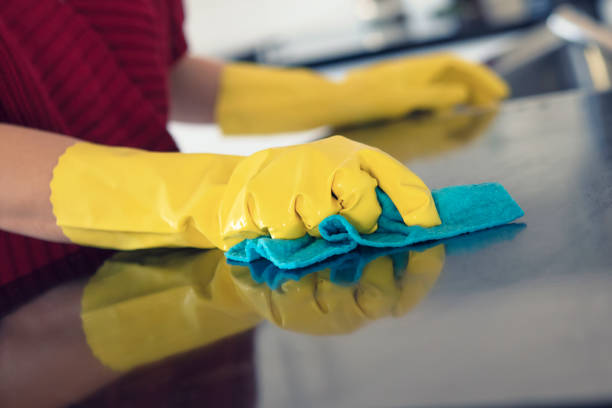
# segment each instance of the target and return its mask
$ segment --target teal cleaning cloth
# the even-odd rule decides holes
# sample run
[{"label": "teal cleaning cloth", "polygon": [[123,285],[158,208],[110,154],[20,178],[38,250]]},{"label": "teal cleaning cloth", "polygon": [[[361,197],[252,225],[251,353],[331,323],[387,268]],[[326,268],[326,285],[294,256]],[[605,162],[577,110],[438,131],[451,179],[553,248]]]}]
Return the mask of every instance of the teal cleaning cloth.
[{"label": "teal cleaning cloth", "polygon": [[235,262],[252,262],[263,257],[279,269],[289,269],[304,268],[338,255],[345,254],[360,246],[379,248],[397,248],[428,241],[438,240],[493,227],[508,223],[524,215],[523,211],[504,188],[498,183],[481,184],[449,187],[434,191],[432,195],[441,221],[440,225],[429,228],[405,225],[398,211],[388,196],[378,188],[376,192],[382,211],[378,221],[378,230],[371,234],[360,234],[342,215],[334,215],[326,218],[319,224],[320,238],[314,238],[308,235],[294,240],[284,240],[267,237],[245,240],[226,251],[226,258]]}]

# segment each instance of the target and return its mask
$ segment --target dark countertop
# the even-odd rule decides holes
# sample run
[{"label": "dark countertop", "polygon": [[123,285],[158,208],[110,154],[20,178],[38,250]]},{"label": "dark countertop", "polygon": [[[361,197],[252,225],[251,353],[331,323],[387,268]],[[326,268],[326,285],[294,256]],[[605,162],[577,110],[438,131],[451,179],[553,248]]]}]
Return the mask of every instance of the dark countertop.
[{"label": "dark countertop", "polygon": [[[88,378],[100,378],[74,394],[79,406],[191,406],[332,407],[482,406],[585,404],[612,400],[612,205],[612,114],[612,95],[569,92],[510,101],[496,115],[468,113],[435,119],[423,118],[342,131],[350,137],[377,146],[396,156],[422,177],[431,188],[494,181],[502,183],[527,213],[517,224],[444,242],[441,268],[425,279],[409,283],[414,302],[392,317],[370,318],[350,329],[344,326],[349,312],[340,311],[338,323],[344,335],[318,336],[299,334],[265,322],[220,341],[120,375],[110,375],[99,367],[89,370],[65,359],[60,363],[39,362],[36,355],[27,352],[21,369],[0,370],[0,375],[38,366],[32,380],[65,376],[58,384],[79,383],[73,372]],[[45,305],[79,283],[65,282],[30,303],[30,316],[48,313],[50,307],[33,308],[39,299]],[[35,350],[62,348],[62,342],[45,337],[33,337]],[[3,337],[12,327],[21,307],[0,321],[0,350]],[[385,303],[386,291],[371,291],[372,299]],[[292,315],[291,304],[272,313]],[[83,333],[61,335],[66,339],[83,338]],[[63,309],[57,308],[53,316],[62,318]],[[203,291],[203,298],[214,298],[210,291]],[[73,310],[68,318],[80,322]],[[90,355],[79,364],[88,367]],[[322,324],[324,317],[310,325]]]}]

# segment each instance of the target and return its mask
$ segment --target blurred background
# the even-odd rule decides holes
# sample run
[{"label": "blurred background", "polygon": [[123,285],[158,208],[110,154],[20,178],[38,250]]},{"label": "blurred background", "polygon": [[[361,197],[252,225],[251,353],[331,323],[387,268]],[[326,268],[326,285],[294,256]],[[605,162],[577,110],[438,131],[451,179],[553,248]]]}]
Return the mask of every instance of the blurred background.
[{"label": "blurred background", "polygon": [[[331,77],[339,78],[349,69],[381,60],[415,54],[445,51],[452,51],[470,60],[486,63],[507,80],[512,89],[512,99],[579,88],[604,92],[611,87],[609,57],[612,53],[612,35],[608,28],[612,23],[612,0],[311,0],[307,2],[295,0],[184,0],[186,9],[186,32],[192,53],[228,59],[284,66],[305,66],[314,68]],[[328,134],[329,128],[274,136],[224,138],[214,126],[193,126],[173,123],[169,126],[182,150],[242,154],[249,154],[261,148],[306,142]]]}]

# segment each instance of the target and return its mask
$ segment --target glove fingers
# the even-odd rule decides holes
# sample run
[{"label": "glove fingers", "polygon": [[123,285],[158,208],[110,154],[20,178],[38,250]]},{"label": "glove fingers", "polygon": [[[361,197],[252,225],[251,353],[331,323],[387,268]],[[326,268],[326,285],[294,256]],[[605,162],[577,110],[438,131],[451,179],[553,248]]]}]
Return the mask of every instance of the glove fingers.
[{"label": "glove fingers", "polygon": [[492,96],[501,99],[507,97],[509,94],[509,89],[505,81],[498,76],[495,72],[485,65],[480,64],[476,64],[461,60],[458,60],[459,69],[471,73],[474,79],[480,81],[481,87],[487,89]]},{"label": "glove fingers", "polygon": [[237,167],[228,184],[221,208],[221,234],[225,242],[230,246],[245,239],[251,239],[263,235],[270,235],[275,238],[283,238],[292,239],[302,237],[305,233],[305,228],[295,210],[294,201],[294,190],[291,177],[295,172],[279,171],[278,167],[280,163],[276,160],[277,150],[271,149],[252,155],[249,161],[244,161]]},{"label": "glove fingers", "polygon": [[253,197],[251,201],[255,204],[248,208],[253,208],[250,213],[255,223],[264,233],[276,239],[294,239],[299,238],[306,234],[306,228],[297,212],[296,201],[291,195],[277,194],[275,195],[273,191],[266,191],[268,192],[258,194],[257,198]]},{"label": "glove fingers", "polygon": [[336,214],[340,211],[341,207],[335,198],[328,192],[325,194],[321,194],[319,199],[315,199],[310,195],[304,194],[300,194],[296,197],[295,204],[295,209],[307,233],[316,237],[320,237],[318,226],[321,221],[329,216]]},{"label": "glove fingers", "polygon": [[477,105],[490,104],[490,103],[507,97],[509,93],[509,89],[505,82],[494,72],[486,66],[469,62],[455,57],[449,57],[448,65],[435,80],[436,82],[451,83],[461,83],[468,87],[471,92],[470,98],[470,102]]},{"label": "glove fingers", "polygon": [[314,235],[318,233],[317,225],[326,217],[337,213],[341,208],[331,193],[332,175],[337,164],[318,149],[317,144],[269,151],[267,157],[253,161],[254,172],[250,168],[246,177],[231,179],[232,184],[242,186],[239,194],[233,195],[234,199],[232,205],[236,210],[227,217],[224,225],[234,233],[249,239],[254,234],[271,236],[276,239],[294,239],[302,237],[308,232]]},{"label": "glove fingers", "polygon": [[339,212],[342,215],[361,233],[371,233],[375,231],[377,226],[377,221],[381,213],[381,208],[377,200],[375,189],[377,185],[377,181],[367,173],[355,166],[355,168],[344,168],[337,171],[334,177],[332,187],[332,191],[336,197],[341,208]]},{"label": "glove fingers", "polygon": [[418,225],[424,227],[439,225],[440,221],[433,199],[429,190],[422,180],[399,162],[379,150],[367,149],[360,152],[361,167],[376,179],[380,187],[391,199],[401,215],[406,225]]},{"label": "glove fingers", "polygon": [[413,173],[397,161],[381,151],[338,137],[310,144],[280,149],[272,149],[255,154],[239,164],[232,175],[220,206],[219,221],[222,239],[226,247],[247,239],[269,234],[274,239],[294,239],[302,237],[307,232],[316,237],[319,223],[328,216],[340,213],[361,233],[374,232],[381,210],[376,194],[376,185],[380,186],[390,197],[395,204],[407,225],[433,226],[440,223],[430,192],[423,182]]}]

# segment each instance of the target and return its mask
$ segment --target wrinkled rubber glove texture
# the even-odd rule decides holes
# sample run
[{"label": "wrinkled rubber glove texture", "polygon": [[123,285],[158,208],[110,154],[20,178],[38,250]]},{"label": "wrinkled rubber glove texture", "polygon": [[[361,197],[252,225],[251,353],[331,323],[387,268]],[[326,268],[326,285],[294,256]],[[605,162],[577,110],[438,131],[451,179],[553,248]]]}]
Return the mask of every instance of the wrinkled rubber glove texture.
[{"label": "wrinkled rubber glove texture", "polygon": [[448,111],[435,114],[428,114],[391,121],[387,121],[337,129],[337,133],[357,142],[374,146],[390,154],[401,162],[407,162],[416,158],[420,159],[460,148],[476,140],[484,134],[494,120],[497,112],[493,110],[488,110],[481,112],[461,112]]},{"label": "wrinkled rubber glove texture", "polygon": [[255,154],[239,164],[231,177],[221,205],[220,217],[225,243],[237,243],[246,238],[269,236],[274,239],[294,239],[302,237],[307,233],[318,237],[318,224],[330,215],[340,214],[362,233],[375,232],[381,211],[376,192],[377,186],[386,192],[396,206],[405,224],[426,227],[438,225],[440,221],[430,192],[422,180],[400,163],[382,151],[338,136],[303,145],[270,149]]},{"label": "wrinkled rubber glove texture", "polygon": [[485,66],[469,62],[448,54],[438,54],[387,61],[365,68],[350,71],[343,81],[333,82],[311,70],[303,69],[286,69],[244,64],[229,64],[223,72],[216,111],[216,119],[225,134],[269,133],[302,130],[324,125],[336,126],[399,117],[416,110],[443,110],[460,105],[492,106],[509,94],[508,87],[501,78]]},{"label": "wrinkled rubber glove texture", "polygon": [[435,241],[506,224],[524,215],[523,211],[506,190],[499,183],[482,183],[484,184],[448,187],[433,191],[432,195],[442,224],[428,228],[406,225],[389,197],[378,188],[377,194],[382,210],[378,223],[378,229],[370,234],[363,234],[358,231],[341,215],[334,215],[322,220],[318,227],[322,238],[314,238],[307,235],[295,240],[282,240],[263,237],[251,240],[245,240],[226,251],[226,257],[235,262],[250,262],[262,258],[269,260],[277,267],[283,269],[303,268],[325,260],[331,257],[348,253],[361,246],[376,248],[401,247],[429,241]]},{"label": "wrinkled rubber glove texture", "polygon": [[381,210],[376,194],[377,185],[388,194],[406,224],[430,227],[440,223],[430,191],[418,177],[403,165],[380,150],[337,136],[306,144],[265,150],[246,157],[205,154],[156,153],[135,149],[109,147],[86,143],[78,143],[70,147],[60,158],[51,183],[51,200],[57,223],[70,240],[78,244],[121,249],[133,249],[164,246],[217,247],[226,250],[245,239],[267,236],[274,238],[291,239],[303,237],[307,232],[317,237],[319,222],[330,215],[341,214],[361,233],[375,232]]}]

